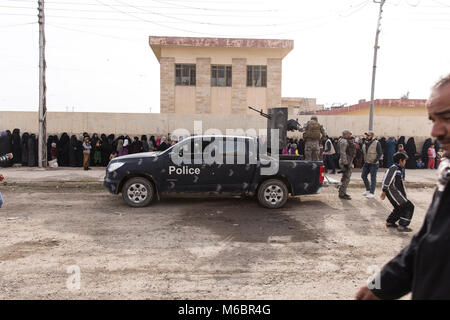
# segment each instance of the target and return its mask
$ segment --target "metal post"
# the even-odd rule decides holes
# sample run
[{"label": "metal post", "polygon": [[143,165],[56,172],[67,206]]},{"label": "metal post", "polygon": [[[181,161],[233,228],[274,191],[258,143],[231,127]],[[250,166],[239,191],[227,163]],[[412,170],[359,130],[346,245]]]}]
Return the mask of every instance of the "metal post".
[{"label": "metal post", "polygon": [[47,157],[46,134],[46,82],[45,73],[46,69],[45,50],[45,23],[44,4],[44,0],[38,0],[38,4],[39,41],[39,113],[39,124],[38,147],[38,166],[42,168],[43,167],[47,167]]},{"label": "metal post", "polygon": [[375,40],[374,51],[373,68],[372,75],[371,96],[370,110],[369,123],[369,130],[373,132],[373,128],[374,106],[374,100],[375,82],[376,70],[377,56],[377,52],[379,48],[378,44],[379,34],[381,32],[380,28],[382,15],[383,9],[382,11],[383,5],[384,5],[386,0],[381,0],[380,2],[373,0],[376,3],[380,3],[379,13],[377,25],[376,35]]}]

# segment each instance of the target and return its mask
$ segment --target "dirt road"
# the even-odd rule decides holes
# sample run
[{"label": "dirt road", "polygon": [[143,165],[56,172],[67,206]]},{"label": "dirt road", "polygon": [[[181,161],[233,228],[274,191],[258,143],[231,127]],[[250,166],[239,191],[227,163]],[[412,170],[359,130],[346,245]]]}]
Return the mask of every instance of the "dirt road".
[{"label": "dirt road", "polygon": [[[140,209],[126,207],[119,196],[110,195],[102,190],[9,187],[1,188],[6,204],[0,212],[0,299],[188,299],[352,299],[355,292],[369,276],[368,267],[376,265],[380,267],[406,244],[413,235],[385,229],[384,222],[390,210],[390,204],[377,199],[368,200],[361,196],[362,189],[349,190],[354,199],[346,202],[337,198],[335,187],[326,188],[322,194],[290,199],[283,210],[263,210],[253,199],[180,199],[166,198],[153,206]],[[432,189],[409,189],[409,196],[417,207],[411,228],[418,231],[432,196]],[[73,287],[73,270],[80,270],[80,290]]]}]

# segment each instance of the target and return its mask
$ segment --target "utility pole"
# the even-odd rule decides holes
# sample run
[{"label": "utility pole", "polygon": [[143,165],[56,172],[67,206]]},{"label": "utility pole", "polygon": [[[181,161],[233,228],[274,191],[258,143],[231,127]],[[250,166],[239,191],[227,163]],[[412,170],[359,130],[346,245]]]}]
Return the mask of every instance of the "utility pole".
[{"label": "utility pole", "polygon": [[374,100],[375,82],[377,58],[377,52],[379,48],[378,43],[379,35],[381,31],[380,27],[381,25],[381,21],[383,9],[383,5],[384,5],[386,0],[382,0],[378,1],[373,0],[374,3],[379,3],[380,5],[377,26],[375,41],[374,49],[373,68],[372,75],[371,96],[370,110],[369,123],[369,131],[373,131],[374,106]]},{"label": "utility pole", "polygon": [[38,8],[39,38],[39,110],[38,114],[39,120],[38,151],[38,165],[40,168],[47,167],[47,157],[46,134],[46,112],[47,114],[46,105],[46,82],[45,73],[46,69],[45,50],[45,23],[44,4],[44,0],[38,0]]}]

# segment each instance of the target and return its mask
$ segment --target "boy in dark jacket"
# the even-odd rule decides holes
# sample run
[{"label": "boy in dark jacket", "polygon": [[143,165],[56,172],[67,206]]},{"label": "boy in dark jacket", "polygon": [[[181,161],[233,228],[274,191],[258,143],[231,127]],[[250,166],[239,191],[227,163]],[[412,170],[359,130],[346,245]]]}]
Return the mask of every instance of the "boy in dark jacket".
[{"label": "boy in dark jacket", "polygon": [[[413,231],[407,226],[410,224],[414,209],[414,205],[406,198],[406,191],[403,182],[403,170],[406,164],[407,156],[401,152],[397,152],[393,157],[394,164],[387,170],[382,183],[382,190],[381,199],[383,200],[387,197],[393,206],[394,208],[392,212],[389,216],[386,222],[386,226],[388,227],[399,228],[396,230],[403,232]],[[395,223],[399,220],[399,226]]]},{"label": "boy in dark jacket", "polygon": [[432,122],[431,136],[435,137],[445,150],[444,157],[439,169],[439,179],[429,208],[426,214],[424,222],[418,233],[412,238],[410,243],[399,252],[396,257],[390,260],[375,277],[379,285],[376,289],[365,285],[357,293],[355,298],[362,300],[389,299],[398,299],[411,291],[413,299],[450,299],[450,243],[449,239],[450,221],[450,114],[450,74],[435,85],[427,103],[427,107],[429,118]]}]

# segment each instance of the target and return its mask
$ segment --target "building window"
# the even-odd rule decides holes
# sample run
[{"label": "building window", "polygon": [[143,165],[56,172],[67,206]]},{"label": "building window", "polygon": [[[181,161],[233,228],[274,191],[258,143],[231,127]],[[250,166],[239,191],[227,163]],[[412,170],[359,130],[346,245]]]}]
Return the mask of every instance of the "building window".
[{"label": "building window", "polygon": [[267,85],[267,66],[247,66],[247,86],[252,87],[266,87]]},{"label": "building window", "polygon": [[219,65],[211,65],[211,86],[224,87],[231,87],[232,85],[232,68],[231,66]]},{"label": "building window", "polygon": [[175,67],[175,85],[186,86],[195,86],[196,84],[196,65],[194,64],[176,64]]}]

